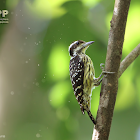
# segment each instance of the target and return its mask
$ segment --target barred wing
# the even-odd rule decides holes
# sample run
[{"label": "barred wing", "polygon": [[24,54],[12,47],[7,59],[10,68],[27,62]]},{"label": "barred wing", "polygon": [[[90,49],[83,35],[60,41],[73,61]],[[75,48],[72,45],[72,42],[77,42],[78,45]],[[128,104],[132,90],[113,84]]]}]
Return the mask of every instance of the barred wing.
[{"label": "barred wing", "polygon": [[83,86],[84,74],[84,63],[81,58],[77,55],[71,59],[70,62],[69,70],[70,72],[70,77],[74,92],[74,96],[75,95],[78,102],[80,106],[82,112],[84,115],[84,109],[85,111],[83,104],[84,100],[83,99],[83,92],[84,84]]}]

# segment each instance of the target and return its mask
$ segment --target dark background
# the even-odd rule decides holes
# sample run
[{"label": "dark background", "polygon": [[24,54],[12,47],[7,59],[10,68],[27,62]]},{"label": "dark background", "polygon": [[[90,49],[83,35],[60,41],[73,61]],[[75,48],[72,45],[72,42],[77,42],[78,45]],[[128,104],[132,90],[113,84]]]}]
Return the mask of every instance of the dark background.
[{"label": "dark background", "polygon": [[[93,125],[87,114],[83,116],[73,93],[72,87],[69,76],[69,59],[68,47],[74,40],[95,41],[95,43],[89,47],[86,53],[90,56],[93,61],[97,77],[101,74],[100,63],[105,63],[110,23],[113,12],[114,5],[114,1],[103,0],[105,1],[84,0],[77,1],[51,0],[2,0],[0,2],[0,10],[8,10],[9,14],[5,18],[9,19],[9,24],[0,24],[0,138],[6,140],[83,140],[91,140],[92,137]],[[119,80],[119,87],[109,139],[118,140],[140,140],[140,63],[140,58],[138,57],[129,67],[124,73]],[[131,2],[127,23],[123,51],[123,58],[140,43],[140,0],[136,0]],[[96,115],[99,102],[100,86],[95,88],[93,92],[91,104],[91,111],[95,117]]]}]

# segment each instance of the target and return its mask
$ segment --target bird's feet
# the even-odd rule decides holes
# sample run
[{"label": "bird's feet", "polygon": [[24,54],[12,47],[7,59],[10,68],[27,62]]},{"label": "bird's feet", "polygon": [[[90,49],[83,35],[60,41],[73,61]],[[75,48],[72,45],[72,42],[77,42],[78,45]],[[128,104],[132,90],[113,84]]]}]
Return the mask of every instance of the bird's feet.
[{"label": "bird's feet", "polygon": [[101,62],[100,67],[102,71],[102,74],[105,75],[110,74],[114,74],[116,72],[109,72],[105,71],[105,68],[103,66],[106,64],[102,63]]}]

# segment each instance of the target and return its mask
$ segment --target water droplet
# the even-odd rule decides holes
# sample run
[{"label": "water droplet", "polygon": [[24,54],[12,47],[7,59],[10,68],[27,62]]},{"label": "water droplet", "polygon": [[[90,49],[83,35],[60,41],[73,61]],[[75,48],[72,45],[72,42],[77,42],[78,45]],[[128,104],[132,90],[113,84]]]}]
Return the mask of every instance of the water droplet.
[{"label": "water droplet", "polygon": [[25,61],[25,63],[28,63],[28,61]]},{"label": "water droplet", "polygon": [[39,64],[38,65],[39,67]]},{"label": "water droplet", "polygon": [[30,27],[27,28],[30,29]]},{"label": "water droplet", "polygon": [[38,132],[36,135],[37,138],[41,137],[41,136]]},{"label": "water droplet", "polygon": [[11,95],[14,95],[14,91],[11,91]]},{"label": "water droplet", "polygon": [[35,85],[38,86],[39,86],[39,83],[37,81]]}]

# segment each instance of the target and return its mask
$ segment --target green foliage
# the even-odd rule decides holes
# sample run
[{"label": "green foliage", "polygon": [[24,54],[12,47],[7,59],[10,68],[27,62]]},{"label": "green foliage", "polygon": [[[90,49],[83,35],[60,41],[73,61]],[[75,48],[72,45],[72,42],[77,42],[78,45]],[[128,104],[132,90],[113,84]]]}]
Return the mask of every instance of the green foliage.
[{"label": "green foliage", "polygon": [[[27,95],[22,94],[22,98],[17,97],[18,100],[16,106],[19,106],[22,114],[22,109],[24,110],[24,114],[19,117],[15,116],[20,113],[14,107],[10,109],[15,113],[14,118],[6,119],[13,123],[9,124],[9,128],[5,129],[3,134],[11,135],[10,139],[17,140],[27,139],[32,140],[36,139],[45,140],[63,140],[91,139],[92,135],[93,125],[87,114],[83,116],[73,93],[72,86],[69,77],[69,61],[70,59],[68,51],[68,47],[74,40],[95,41],[95,43],[88,48],[86,54],[90,56],[93,61],[97,77],[101,74],[100,63],[105,63],[106,54],[109,31],[110,21],[113,13],[114,1],[106,1],[76,0],[72,1],[64,0],[38,1],[40,0],[28,1],[19,1],[15,0],[11,6],[11,1],[7,0],[6,2],[9,9],[13,8],[18,9],[22,5],[23,9],[29,14],[31,19],[34,17],[40,22],[40,26],[38,28],[43,27],[42,22],[45,23],[46,28],[33,33],[23,31],[18,25],[19,21],[15,24],[18,29],[20,37],[16,36],[14,42],[20,42],[19,45],[23,51],[18,54],[20,58],[24,57],[26,65],[33,65],[30,67],[25,67],[30,76],[19,80],[23,81],[24,89],[16,85],[19,89],[19,91],[23,91],[27,93]],[[111,134],[110,139],[119,140],[127,139],[128,140],[135,139],[136,131],[138,128],[140,115],[138,113],[140,110],[140,89],[139,82],[140,84],[139,67],[139,57],[124,73],[119,80],[119,86],[117,100],[114,113],[113,124],[111,128]],[[138,6],[139,0],[137,0],[132,2],[129,12],[124,43],[123,54],[122,59],[140,42],[140,25],[139,27],[140,19],[139,17],[140,13],[140,9]],[[93,92],[91,104],[91,111],[95,117],[96,116],[99,102],[100,87],[97,87]],[[130,129],[134,129],[133,133],[127,133],[124,139],[123,134],[118,137],[118,130],[129,132]],[[26,42],[27,46],[23,46],[25,39],[28,35],[28,37]],[[134,123],[131,127],[128,123],[132,122],[132,118]],[[15,17],[11,13],[11,22]],[[37,45],[38,40],[44,40]],[[20,107],[23,98],[25,102]],[[34,40],[31,40],[30,36],[34,36]],[[31,50],[29,52],[29,46],[32,46]],[[29,103],[25,104],[27,98]],[[21,74],[26,71],[21,70]],[[26,20],[25,22],[22,26],[26,25]],[[136,119],[133,119],[136,113]],[[125,122],[125,118],[127,118],[127,122]],[[36,44],[36,48],[33,46]]]}]

